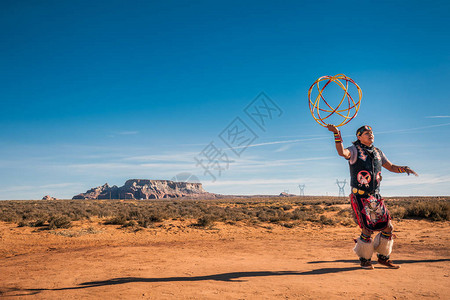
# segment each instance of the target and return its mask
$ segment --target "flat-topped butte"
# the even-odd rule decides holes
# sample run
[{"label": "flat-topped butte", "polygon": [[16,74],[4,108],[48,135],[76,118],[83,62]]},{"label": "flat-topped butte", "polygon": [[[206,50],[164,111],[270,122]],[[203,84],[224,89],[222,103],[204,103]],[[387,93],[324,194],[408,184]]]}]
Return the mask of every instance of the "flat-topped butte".
[{"label": "flat-topped butte", "polygon": [[189,197],[214,196],[214,194],[206,192],[203,188],[201,183],[183,182],[177,182],[169,180],[130,179],[126,181],[124,185],[120,187],[115,186],[109,186],[107,182],[102,186],[92,188],[84,193],[78,194],[71,199],[157,199],[170,198]]}]

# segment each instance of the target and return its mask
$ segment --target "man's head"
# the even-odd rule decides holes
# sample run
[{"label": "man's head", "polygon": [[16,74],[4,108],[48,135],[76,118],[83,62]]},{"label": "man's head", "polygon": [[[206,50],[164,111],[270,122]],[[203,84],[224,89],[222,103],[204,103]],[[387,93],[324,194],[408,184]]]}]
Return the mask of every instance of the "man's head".
[{"label": "man's head", "polygon": [[372,130],[373,129],[369,126],[365,125],[358,128],[358,130],[356,132],[357,139],[363,144],[367,146],[371,146],[373,144],[374,140],[374,136]]}]

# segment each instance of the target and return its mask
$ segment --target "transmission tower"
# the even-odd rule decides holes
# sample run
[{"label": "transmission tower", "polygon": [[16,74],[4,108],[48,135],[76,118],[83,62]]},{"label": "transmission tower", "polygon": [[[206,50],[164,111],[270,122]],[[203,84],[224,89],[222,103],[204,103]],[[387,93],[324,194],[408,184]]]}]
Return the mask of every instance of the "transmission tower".
[{"label": "transmission tower", "polygon": [[300,190],[300,194],[298,195],[303,196],[304,196],[304,194],[305,184],[299,184],[298,186]]},{"label": "transmission tower", "polygon": [[346,183],[346,179],[343,180],[345,181],[339,181],[337,178],[336,183],[338,185],[339,191],[339,196],[345,197],[345,192],[344,188]]}]

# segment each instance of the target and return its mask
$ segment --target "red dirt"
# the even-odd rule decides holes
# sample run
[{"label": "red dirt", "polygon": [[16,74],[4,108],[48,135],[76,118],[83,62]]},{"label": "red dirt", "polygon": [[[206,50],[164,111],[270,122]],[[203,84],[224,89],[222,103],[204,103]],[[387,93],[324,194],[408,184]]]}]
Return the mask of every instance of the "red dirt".
[{"label": "red dirt", "polygon": [[408,221],[394,222],[396,237],[392,259],[401,265],[400,270],[390,270],[375,263],[375,270],[362,270],[352,250],[353,240],[360,233],[356,227],[305,225],[293,228],[287,228],[277,225],[252,226],[216,224],[213,229],[198,229],[187,226],[188,222],[168,221],[161,227],[136,231],[90,222],[79,223],[71,229],[51,231],[39,231],[34,228],[18,227],[14,224],[0,223],[0,297],[7,299],[309,299],[313,298],[372,299],[398,299],[435,298],[448,299],[450,294],[449,275],[450,258],[449,243],[449,222]]}]

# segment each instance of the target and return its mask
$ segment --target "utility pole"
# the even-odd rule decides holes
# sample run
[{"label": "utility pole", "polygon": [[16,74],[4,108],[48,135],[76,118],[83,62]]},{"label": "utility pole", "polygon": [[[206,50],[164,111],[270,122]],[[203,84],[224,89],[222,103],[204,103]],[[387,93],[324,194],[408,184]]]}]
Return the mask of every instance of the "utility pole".
[{"label": "utility pole", "polygon": [[336,184],[338,185],[339,191],[339,196],[345,197],[345,192],[344,188],[346,183],[346,179],[343,180],[345,181],[339,181],[337,178],[336,180]]},{"label": "utility pole", "polygon": [[300,190],[300,194],[298,195],[303,196],[304,196],[304,194],[305,184],[299,184],[298,186]]}]

